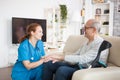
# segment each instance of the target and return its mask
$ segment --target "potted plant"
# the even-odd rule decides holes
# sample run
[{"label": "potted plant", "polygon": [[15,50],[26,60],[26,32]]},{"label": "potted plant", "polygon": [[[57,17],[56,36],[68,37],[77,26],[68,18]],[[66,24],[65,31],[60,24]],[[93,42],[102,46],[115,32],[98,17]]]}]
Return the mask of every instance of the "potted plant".
[{"label": "potted plant", "polygon": [[66,23],[67,19],[67,6],[65,5],[60,5],[60,18],[62,23]]}]

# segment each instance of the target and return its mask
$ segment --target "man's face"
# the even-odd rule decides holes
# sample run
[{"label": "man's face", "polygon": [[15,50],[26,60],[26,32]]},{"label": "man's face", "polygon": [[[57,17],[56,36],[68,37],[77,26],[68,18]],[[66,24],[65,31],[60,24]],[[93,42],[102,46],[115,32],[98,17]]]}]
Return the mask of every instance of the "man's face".
[{"label": "man's face", "polygon": [[93,36],[94,36],[95,32],[95,28],[91,26],[91,23],[87,22],[84,27],[85,35],[85,37],[89,38]]}]

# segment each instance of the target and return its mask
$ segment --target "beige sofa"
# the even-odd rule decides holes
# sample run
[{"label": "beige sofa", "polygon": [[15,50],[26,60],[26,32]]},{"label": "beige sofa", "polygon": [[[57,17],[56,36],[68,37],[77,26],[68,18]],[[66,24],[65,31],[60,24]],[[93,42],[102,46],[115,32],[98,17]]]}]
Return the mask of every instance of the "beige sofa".
[{"label": "beige sofa", "polygon": [[[74,73],[72,77],[72,80],[120,80],[120,38],[118,37],[102,37],[104,38],[110,42],[112,43],[112,47],[110,49],[110,53],[108,59],[108,61],[109,67],[105,68],[97,68],[87,69],[79,70]],[[87,39],[83,36],[79,35],[80,36],[70,36],[66,42],[65,46],[63,50],[63,53],[66,54],[70,54],[76,51]],[[11,68],[13,67],[8,67],[4,68],[0,68],[0,80],[11,80],[10,73],[11,75]]]},{"label": "beige sofa", "polygon": [[[112,37],[108,36],[104,36],[104,37],[102,36],[104,39],[110,42],[111,42],[112,46],[110,49],[108,59],[108,67],[106,68],[97,68],[85,69],[79,70],[75,72],[74,73],[72,77],[72,80],[120,80],[120,37],[116,37],[110,36]],[[84,36],[80,35],[76,36],[70,36],[66,42],[63,52],[65,54],[70,54],[74,52],[87,40]]]}]

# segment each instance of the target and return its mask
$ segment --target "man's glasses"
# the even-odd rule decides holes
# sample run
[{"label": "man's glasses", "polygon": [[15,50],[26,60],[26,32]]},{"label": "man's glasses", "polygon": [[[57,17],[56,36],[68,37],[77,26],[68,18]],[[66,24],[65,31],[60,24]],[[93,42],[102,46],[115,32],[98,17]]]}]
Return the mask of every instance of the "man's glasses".
[{"label": "man's glasses", "polygon": [[91,28],[95,28],[93,27],[86,27],[85,25],[84,30],[86,30]]}]

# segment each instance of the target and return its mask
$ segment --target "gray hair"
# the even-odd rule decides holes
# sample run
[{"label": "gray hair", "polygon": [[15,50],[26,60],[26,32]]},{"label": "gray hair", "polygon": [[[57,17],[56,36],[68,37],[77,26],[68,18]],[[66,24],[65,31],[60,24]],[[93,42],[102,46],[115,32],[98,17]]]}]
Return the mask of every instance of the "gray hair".
[{"label": "gray hair", "polygon": [[93,22],[91,26],[92,27],[96,28],[97,32],[100,33],[100,23],[98,21],[94,20],[93,20]]}]

